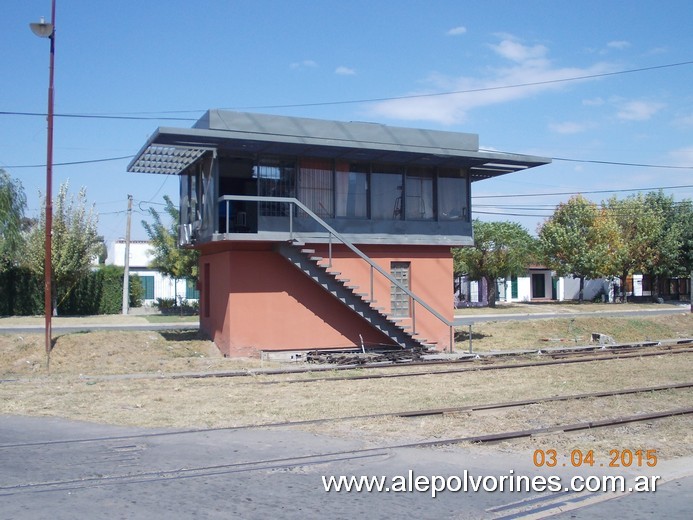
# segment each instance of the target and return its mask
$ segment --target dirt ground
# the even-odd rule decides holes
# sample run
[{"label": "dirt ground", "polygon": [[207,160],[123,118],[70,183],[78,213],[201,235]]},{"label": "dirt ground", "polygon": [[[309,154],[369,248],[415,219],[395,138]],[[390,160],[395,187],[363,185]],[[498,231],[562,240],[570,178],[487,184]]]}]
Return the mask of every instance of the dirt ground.
[{"label": "dirt ground", "polygon": [[[0,334],[0,414],[55,416],[109,424],[185,428],[230,427],[322,418],[467,405],[692,381],[693,358],[688,354],[615,360],[582,364],[369,380],[330,380],[330,373],[320,373],[324,380],[308,382],[309,375],[259,375],[232,378],[172,379],[164,376],[185,372],[219,372],[278,366],[256,359],[224,359],[212,344],[191,331],[167,332],[101,332],[59,335],[51,356],[50,371],[46,371],[43,335]],[[305,430],[359,439],[377,445],[445,438],[458,438],[500,431],[538,428],[691,406],[692,390],[673,390],[636,395],[546,404],[488,412],[459,413],[433,417],[361,419],[300,427]],[[674,316],[642,318],[591,318],[487,323],[474,328],[474,349],[494,350],[515,345],[525,347],[546,345],[545,338],[576,338],[595,331],[611,335],[620,342],[693,336],[693,316],[684,313]],[[663,459],[693,455],[693,417],[689,415],[610,428],[588,430],[578,433],[549,435],[477,448],[482,450],[511,451],[541,447],[561,450],[594,449],[606,454],[612,449],[656,449]],[[355,370],[338,374],[364,374],[366,370]],[[458,348],[466,351],[467,343],[463,338]]]}]

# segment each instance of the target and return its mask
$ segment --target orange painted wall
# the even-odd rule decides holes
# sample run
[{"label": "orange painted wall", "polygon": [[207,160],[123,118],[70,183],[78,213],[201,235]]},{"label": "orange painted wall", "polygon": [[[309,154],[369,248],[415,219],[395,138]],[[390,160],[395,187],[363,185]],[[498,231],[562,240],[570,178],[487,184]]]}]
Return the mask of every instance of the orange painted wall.
[{"label": "orange painted wall", "polygon": [[[255,356],[262,350],[294,350],[353,347],[360,344],[360,334],[365,343],[393,343],[389,338],[371,327],[367,321],[350,311],[341,303],[279,255],[268,247],[264,249],[240,249],[201,255],[200,264],[210,263],[210,308],[208,317],[202,294],[201,329],[211,337],[223,353],[230,356]],[[202,290],[208,286],[205,280],[201,280]]]},{"label": "orange painted wall", "polygon": [[[453,261],[450,247],[414,246],[389,246],[359,245],[359,249],[389,273],[391,261],[410,262],[411,291],[449,320],[454,319],[453,284]],[[335,270],[342,272],[342,277],[350,278],[350,284],[359,286],[358,291],[370,294],[370,266],[343,246],[333,246],[333,265]],[[418,304],[416,310],[416,331],[422,338],[436,343],[439,350],[449,348],[450,328]],[[390,313],[390,281],[376,272],[374,276],[374,291],[377,305],[384,308],[386,313]],[[328,258],[328,248],[323,245],[311,245],[318,255]],[[402,324],[411,324],[411,320],[404,320]]]},{"label": "orange painted wall", "polygon": [[[203,251],[200,259],[201,293],[200,326],[226,356],[253,356],[264,350],[298,350],[353,347],[360,344],[360,334],[366,343],[392,343],[389,338],[371,327],[369,323],[354,313],[271,249],[271,244],[217,243]],[[391,261],[411,261],[412,290],[449,319],[453,319],[452,288],[452,258],[449,248],[412,246],[362,246],[362,250],[389,273]],[[355,258],[349,250],[333,247],[333,264],[351,284],[360,285],[358,292],[370,292],[370,268],[363,260]],[[448,348],[450,329],[421,307],[416,306],[417,332],[429,341],[436,342],[439,349]],[[390,282],[376,273],[374,280],[375,296],[379,306],[390,311]],[[310,246],[320,254],[323,246]],[[204,279],[208,269],[209,280]]]}]

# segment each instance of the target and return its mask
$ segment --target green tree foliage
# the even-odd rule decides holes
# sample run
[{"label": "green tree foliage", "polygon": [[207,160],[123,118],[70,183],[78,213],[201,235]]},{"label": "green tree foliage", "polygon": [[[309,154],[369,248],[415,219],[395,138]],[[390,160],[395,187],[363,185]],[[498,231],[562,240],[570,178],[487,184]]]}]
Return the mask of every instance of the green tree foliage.
[{"label": "green tree foliage", "polygon": [[17,264],[20,258],[23,242],[22,225],[26,203],[26,197],[21,183],[17,180],[11,178],[4,170],[0,169],[0,272],[4,271]]},{"label": "green tree foliage", "polygon": [[669,199],[662,194],[652,193],[645,196],[641,194],[633,195],[621,200],[612,197],[604,205],[618,225],[622,245],[616,257],[616,271],[621,279],[621,287],[625,287],[627,276],[636,273],[646,273],[657,276],[672,276],[676,273],[681,243],[681,229],[673,210],[673,198]]},{"label": "green tree foliage", "polygon": [[687,276],[693,269],[693,201],[687,198],[677,203],[672,196],[667,196],[661,191],[647,193],[644,199],[644,204],[650,211],[654,211],[661,215],[663,222],[662,232],[660,240],[663,249],[654,268],[653,274],[672,277]]},{"label": "green tree foliage", "polygon": [[613,275],[615,271],[615,262],[623,246],[619,236],[617,225],[609,213],[578,194],[565,203],[559,205],[552,216],[539,228],[539,240],[545,263],[557,272],[559,276],[572,275],[580,280],[579,300],[583,299],[584,282],[585,278],[591,279]]},{"label": "green tree foliage", "polygon": [[454,267],[456,273],[465,273],[473,279],[478,280],[485,278],[487,282],[487,294],[489,306],[495,307],[497,281],[503,278],[524,273],[529,265],[535,259],[536,247],[536,241],[521,224],[510,222],[483,222],[475,219],[473,223],[474,239],[474,247],[468,248],[453,249]]},{"label": "green tree foliage", "polygon": [[689,199],[685,199],[676,205],[674,213],[676,221],[679,223],[679,228],[681,231],[681,245],[679,250],[678,271],[678,276],[684,276],[690,274],[693,279],[693,201]]},{"label": "green tree foliage", "polygon": [[150,267],[159,271],[173,278],[176,282],[180,279],[185,278],[196,282],[198,277],[198,268],[199,252],[192,249],[186,249],[178,247],[178,235],[179,211],[168,196],[165,196],[165,211],[171,221],[166,226],[162,221],[162,216],[153,208],[149,207],[149,214],[153,222],[142,221],[142,224],[150,239],[154,254]]},{"label": "green tree foliage", "polygon": [[[117,314],[122,311],[122,297],[124,268],[120,266],[106,265],[100,267],[81,279],[65,298],[61,300],[60,310],[61,314],[78,315]],[[129,307],[136,307],[141,306],[143,289],[138,277],[132,274],[129,285]]]},{"label": "green tree foliage", "polygon": [[[76,196],[69,196],[69,186],[67,182],[61,185],[54,204],[52,233],[53,307],[55,313],[58,307],[58,293],[63,298],[67,296],[81,278],[90,272],[93,260],[98,257],[102,242],[97,233],[97,225],[98,219],[93,206],[88,206],[85,187],[81,189]],[[38,222],[30,231],[27,242],[25,261],[27,266],[38,275],[43,276],[45,256],[45,208]]]}]

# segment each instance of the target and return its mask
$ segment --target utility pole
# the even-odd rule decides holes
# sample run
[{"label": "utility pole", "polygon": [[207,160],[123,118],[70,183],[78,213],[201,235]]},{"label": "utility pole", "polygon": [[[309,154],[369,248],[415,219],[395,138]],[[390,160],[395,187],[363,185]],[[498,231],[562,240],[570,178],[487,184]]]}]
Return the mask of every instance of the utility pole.
[{"label": "utility pole", "polygon": [[47,24],[42,17],[40,22],[30,24],[31,32],[40,37],[49,38],[50,44],[48,102],[47,123],[47,144],[45,214],[45,250],[44,283],[45,325],[45,344],[47,368],[50,364],[50,353],[52,349],[52,315],[53,311],[52,300],[52,219],[53,210],[52,201],[53,138],[54,106],[54,67],[55,45],[55,26],[56,0],[51,1],[51,21]]},{"label": "utility pole", "polygon": [[124,265],[123,291],[122,300],[122,314],[127,316],[129,308],[129,260],[130,238],[131,227],[132,205],[133,198],[132,195],[128,195],[128,203],[127,216],[126,233],[125,244]]}]

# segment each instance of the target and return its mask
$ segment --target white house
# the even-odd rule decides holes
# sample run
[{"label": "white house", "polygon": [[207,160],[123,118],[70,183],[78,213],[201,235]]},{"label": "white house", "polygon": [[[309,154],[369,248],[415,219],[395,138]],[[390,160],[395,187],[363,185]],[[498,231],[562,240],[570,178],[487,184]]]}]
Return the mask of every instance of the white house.
[{"label": "white house", "polygon": [[[153,305],[157,298],[169,299],[173,298],[191,300],[198,300],[199,292],[192,282],[184,279],[175,280],[149,267],[152,259],[152,250],[149,241],[130,241],[129,254],[129,274],[138,276],[142,283],[144,291],[144,305]],[[125,257],[126,243],[123,239],[109,242],[107,246],[107,252],[106,265],[125,266]]]},{"label": "white house", "polygon": [[[579,299],[580,279],[571,277],[559,277],[551,270],[541,267],[530,267],[525,276],[513,277],[499,283],[499,300],[510,302],[550,301],[566,301]],[[610,295],[610,301],[613,297],[611,284],[603,279],[589,280],[585,279],[583,300],[592,300],[601,294]]]}]

